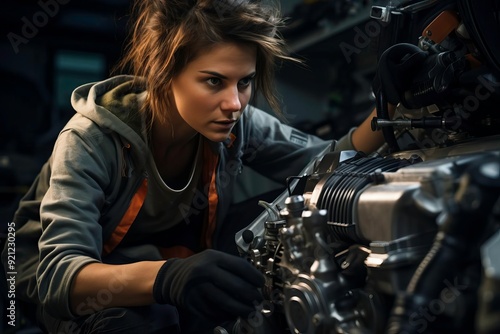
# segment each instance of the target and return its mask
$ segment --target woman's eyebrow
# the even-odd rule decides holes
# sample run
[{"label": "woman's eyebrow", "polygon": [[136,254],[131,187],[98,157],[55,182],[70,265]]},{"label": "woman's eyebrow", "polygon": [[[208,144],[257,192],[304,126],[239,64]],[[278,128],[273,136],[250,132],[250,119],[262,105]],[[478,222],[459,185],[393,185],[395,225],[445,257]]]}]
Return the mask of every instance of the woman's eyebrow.
[{"label": "woman's eyebrow", "polygon": [[227,79],[227,77],[219,73],[213,71],[209,71],[203,70],[198,72],[202,73],[209,74],[222,79]]},{"label": "woman's eyebrow", "polygon": [[[221,74],[217,72],[205,70],[201,70],[200,73],[209,74],[219,78],[227,80],[228,78],[224,75]],[[245,76],[244,78],[251,78],[255,76],[256,74],[256,72],[251,72],[250,74]]]}]

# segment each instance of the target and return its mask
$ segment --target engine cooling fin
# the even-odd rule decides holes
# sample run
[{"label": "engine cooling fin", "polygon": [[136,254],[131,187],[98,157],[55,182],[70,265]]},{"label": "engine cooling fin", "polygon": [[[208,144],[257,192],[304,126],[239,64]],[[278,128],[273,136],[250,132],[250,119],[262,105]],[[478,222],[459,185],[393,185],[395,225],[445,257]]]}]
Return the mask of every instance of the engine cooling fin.
[{"label": "engine cooling fin", "polygon": [[384,172],[392,172],[411,164],[409,160],[394,158],[372,157],[359,157],[344,162],[337,167],[330,175],[323,185],[316,206],[320,209],[326,209],[328,212],[328,225],[329,232],[336,236],[340,241],[355,241],[366,245],[367,240],[362,240],[357,236],[355,228],[356,224],[353,214],[353,210],[355,203],[355,198],[359,193],[363,189],[369,184],[374,182],[376,174]]}]

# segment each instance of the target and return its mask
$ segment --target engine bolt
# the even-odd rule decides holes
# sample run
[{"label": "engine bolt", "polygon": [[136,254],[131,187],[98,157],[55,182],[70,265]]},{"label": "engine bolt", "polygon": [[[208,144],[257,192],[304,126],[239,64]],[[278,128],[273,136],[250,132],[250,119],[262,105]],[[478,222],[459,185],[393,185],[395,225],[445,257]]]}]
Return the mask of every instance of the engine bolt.
[{"label": "engine bolt", "polygon": [[312,321],[313,325],[317,327],[318,326],[320,325],[323,320],[323,316],[322,318],[321,314],[318,313],[316,314],[312,317]]}]

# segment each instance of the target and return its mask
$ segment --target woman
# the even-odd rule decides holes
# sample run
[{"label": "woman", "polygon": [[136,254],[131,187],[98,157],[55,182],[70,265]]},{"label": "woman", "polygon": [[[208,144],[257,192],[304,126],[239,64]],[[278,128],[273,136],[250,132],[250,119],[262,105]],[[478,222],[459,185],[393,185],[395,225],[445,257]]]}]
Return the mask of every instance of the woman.
[{"label": "woman", "polygon": [[[337,142],[326,142],[299,132],[248,104],[259,91],[276,111],[278,104],[272,90],[273,67],[276,61],[288,59],[277,30],[281,22],[276,10],[254,1],[219,0],[177,1],[137,1],[132,38],[122,63],[132,74],[116,76],[102,82],[81,86],[74,91],[71,102],[77,113],[60,133],[51,156],[16,213],[18,260],[18,291],[25,294],[24,302],[35,302],[41,327],[50,332],[166,332],[212,332],[215,326],[250,314],[261,301],[259,289],[264,284],[262,275],[243,259],[217,250],[224,242],[220,237],[230,202],[232,186],[242,167],[246,165],[279,182],[297,173],[317,155],[331,145],[337,149],[355,149],[369,152],[383,142],[380,134],[371,132],[368,121]],[[32,250],[38,238],[39,250]],[[291,140],[292,134],[304,140]]]}]

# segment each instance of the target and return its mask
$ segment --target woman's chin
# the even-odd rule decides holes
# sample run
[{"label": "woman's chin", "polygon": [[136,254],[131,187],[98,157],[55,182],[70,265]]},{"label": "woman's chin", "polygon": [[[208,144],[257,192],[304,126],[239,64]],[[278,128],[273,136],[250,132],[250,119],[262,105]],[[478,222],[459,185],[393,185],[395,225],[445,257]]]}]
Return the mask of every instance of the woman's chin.
[{"label": "woman's chin", "polygon": [[213,134],[215,133],[208,134],[204,134],[204,137],[213,142],[223,142],[227,140],[230,136],[230,132],[226,132],[228,133],[221,133]]}]

